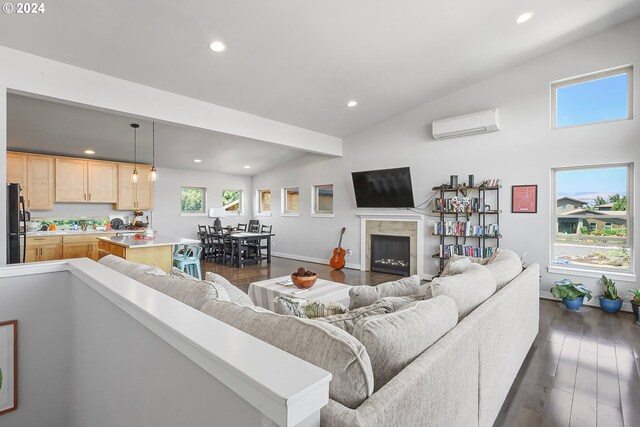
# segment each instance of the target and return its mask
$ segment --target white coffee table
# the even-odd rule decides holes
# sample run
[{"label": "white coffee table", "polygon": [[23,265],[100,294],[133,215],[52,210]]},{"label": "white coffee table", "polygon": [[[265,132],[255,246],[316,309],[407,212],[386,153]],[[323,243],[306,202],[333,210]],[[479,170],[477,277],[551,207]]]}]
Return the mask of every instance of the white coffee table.
[{"label": "white coffee table", "polygon": [[286,282],[290,282],[290,276],[284,276],[267,280],[251,283],[248,290],[248,294],[251,300],[258,306],[274,311],[274,299],[278,296],[284,295],[289,297],[310,300],[340,302],[348,307],[349,301],[349,292],[351,286],[318,278],[316,282],[311,288],[304,290],[296,288],[293,284],[287,286],[279,283]]}]

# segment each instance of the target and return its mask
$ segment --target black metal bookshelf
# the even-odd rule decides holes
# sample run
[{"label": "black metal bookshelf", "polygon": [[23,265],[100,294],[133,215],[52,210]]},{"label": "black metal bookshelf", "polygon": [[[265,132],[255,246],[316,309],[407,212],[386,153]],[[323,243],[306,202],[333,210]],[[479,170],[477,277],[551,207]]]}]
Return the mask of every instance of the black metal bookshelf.
[{"label": "black metal bookshelf", "polygon": [[[440,243],[440,248],[444,248],[447,242],[452,242],[456,246],[466,243],[466,239],[477,239],[477,247],[481,248],[482,256],[485,256],[487,245],[487,241],[491,242],[495,241],[495,248],[499,247],[500,240],[501,236],[499,226],[499,218],[501,213],[499,191],[502,186],[489,186],[483,185],[471,187],[467,186],[459,186],[455,188],[445,185],[435,187],[432,190],[440,192],[440,199],[446,200],[448,195],[451,197],[461,195],[464,197],[472,197],[474,192],[478,191],[478,199],[483,201],[482,205],[479,205],[477,210],[470,209],[461,211],[451,211],[435,209],[431,212],[439,214],[440,218],[440,223],[444,224],[446,220],[452,220],[459,223],[464,217],[465,221],[471,223],[474,214],[478,215],[478,223],[485,231],[487,223],[487,216],[495,216],[494,224],[497,224],[498,232],[494,235],[471,235],[432,233],[432,235],[439,237]],[[446,260],[450,257],[441,255],[440,251],[431,257],[439,260],[439,274],[443,271]],[[487,202],[487,193],[491,196],[491,192],[495,192],[491,200],[495,200],[495,204],[494,209],[485,209]]]}]

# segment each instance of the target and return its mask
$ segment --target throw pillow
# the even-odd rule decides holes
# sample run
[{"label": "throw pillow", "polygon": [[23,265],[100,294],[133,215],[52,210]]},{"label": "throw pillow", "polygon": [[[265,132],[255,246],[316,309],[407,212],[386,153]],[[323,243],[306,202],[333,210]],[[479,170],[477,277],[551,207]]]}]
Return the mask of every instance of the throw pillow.
[{"label": "throw pillow", "polygon": [[471,259],[467,257],[466,257],[450,262],[450,274],[453,275],[460,274],[466,271],[468,268],[472,263]]},{"label": "throw pillow", "polygon": [[489,271],[493,274],[497,284],[497,289],[498,291],[522,272],[522,262],[519,256],[513,251],[505,249],[500,251],[486,266]]},{"label": "throw pillow", "polygon": [[424,301],[418,301],[410,304],[406,307],[392,313],[373,316],[365,318],[357,322],[352,335],[364,345],[370,358],[374,377],[374,392],[380,389],[428,348],[457,324],[458,312],[455,302],[450,297],[443,296]]},{"label": "throw pillow", "polygon": [[255,305],[248,295],[229,282],[227,279],[222,276],[212,272],[205,272],[205,280],[221,285],[226,290],[231,302],[235,302],[241,304],[253,306]]},{"label": "throw pillow", "polygon": [[[214,289],[215,294],[215,298],[222,301],[229,301],[231,300],[225,288],[221,285],[212,281],[205,280],[201,282],[208,284]],[[173,277],[183,279],[196,281],[200,282],[199,279],[184,272],[176,267],[172,267],[169,274]]]},{"label": "throw pillow", "polygon": [[403,278],[397,281],[388,282],[374,286],[354,286],[349,290],[350,302],[349,309],[354,309],[372,304],[381,298],[391,296],[407,296],[419,294],[419,287],[421,279],[417,274],[412,276]]},{"label": "throw pillow", "polygon": [[349,310],[345,313],[324,317],[315,318],[314,320],[328,323],[345,331],[352,335],[356,323],[360,320],[366,317],[389,313],[393,311],[393,306],[384,298],[370,305],[353,310]]},{"label": "throw pillow", "polygon": [[[274,304],[276,308],[275,312],[281,314],[295,315],[298,317],[313,318],[322,317],[345,313],[347,310],[345,306],[337,302],[332,302],[298,299],[283,296],[279,296],[274,299]],[[298,312],[304,316],[294,314]],[[293,307],[295,304],[295,310]]]},{"label": "throw pillow", "polygon": [[490,257],[486,258],[481,258],[471,257],[459,255],[452,255],[449,259],[439,277],[443,277],[452,275],[451,270],[453,264],[462,259],[469,259],[473,263],[477,263],[482,265],[486,265],[494,260],[497,255],[501,250],[498,247]]},{"label": "throw pillow", "polygon": [[492,295],[496,290],[496,281],[487,267],[474,262],[465,273],[452,276],[434,278],[431,284],[431,291],[434,297],[445,295],[451,297],[456,304],[459,314],[459,320],[461,320]]},{"label": "throw pillow", "polygon": [[174,266],[175,267],[172,267],[169,273],[171,276],[176,277],[188,279],[194,279],[199,280],[193,276],[190,275],[185,272]]},{"label": "throw pillow", "polygon": [[275,313],[285,315],[289,315],[302,318],[308,318],[300,306],[300,303],[305,300],[291,298],[283,296],[279,296],[274,299],[274,309]]}]

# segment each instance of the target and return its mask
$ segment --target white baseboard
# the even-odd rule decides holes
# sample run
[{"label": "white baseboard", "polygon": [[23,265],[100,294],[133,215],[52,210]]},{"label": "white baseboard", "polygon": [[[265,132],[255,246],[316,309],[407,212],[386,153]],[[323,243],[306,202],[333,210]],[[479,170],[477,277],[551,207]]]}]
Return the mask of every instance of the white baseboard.
[{"label": "white baseboard", "polygon": [[[326,259],[322,259],[313,257],[309,257],[301,255],[297,255],[285,253],[277,252],[272,252],[272,256],[302,261],[311,262],[324,265],[329,265],[329,261]],[[346,263],[345,268],[360,270],[361,266],[358,264],[350,263]]]}]

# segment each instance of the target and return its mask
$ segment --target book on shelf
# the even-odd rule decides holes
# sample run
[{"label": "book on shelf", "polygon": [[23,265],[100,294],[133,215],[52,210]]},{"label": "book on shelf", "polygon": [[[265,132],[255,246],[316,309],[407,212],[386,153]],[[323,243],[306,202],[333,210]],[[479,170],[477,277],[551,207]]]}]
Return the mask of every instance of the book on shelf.
[{"label": "book on shelf", "polygon": [[436,198],[434,202],[434,210],[438,212],[444,213],[457,212],[462,213],[481,212],[485,211],[485,204],[483,198],[473,197],[452,197],[450,198]]},{"label": "book on shelf", "polygon": [[439,256],[443,258],[448,258],[454,255],[468,256],[478,258],[486,258],[492,256],[495,251],[495,247],[488,247],[484,248],[470,245],[452,245],[454,244],[442,245],[441,243],[439,250]]},{"label": "book on shelf", "polygon": [[484,226],[480,225],[475,225],[467,221],[439,221],[441,222],[434,223],[433,234],[438,235],[460,237],[470,236],[489,237],[497,237],[499,234],[499,224],[489,224]]}]

